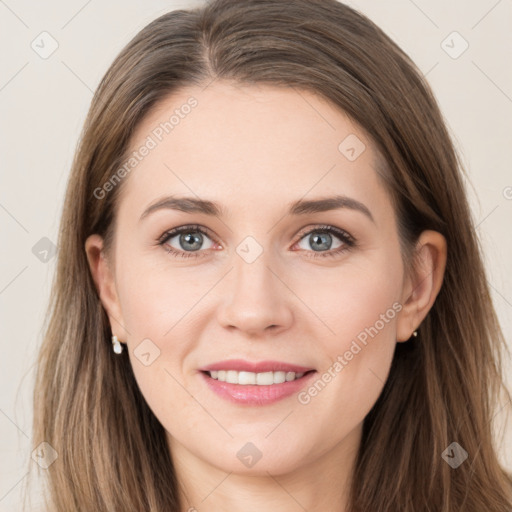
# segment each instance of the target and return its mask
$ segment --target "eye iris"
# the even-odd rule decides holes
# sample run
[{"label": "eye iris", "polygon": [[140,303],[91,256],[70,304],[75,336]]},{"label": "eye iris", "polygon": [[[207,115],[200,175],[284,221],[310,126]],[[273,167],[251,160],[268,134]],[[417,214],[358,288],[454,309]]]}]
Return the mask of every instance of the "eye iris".
[{"label": "eye iris", "polygon": [[[180,235],[180,243],[184,248],[188,248],[193,251],[199,250],[202,244],[202,234],[192,235],[190,232],[185,234]],[[195,247],[187,247],[186,243],[187,244],[190,244],[188,243],[193,244],[195,243]]]},{"label": "eye iris", "polygon": [[[328,233],[323,233],[319,235],[310,235],[310,243],[313,248],[315,251],[323,249],[329,249],[332,241],[332,236]],[[317,242],[322,239],[325,241],[321,242],[317,245]],[[324,240],[327,239],[327,242]]]}]

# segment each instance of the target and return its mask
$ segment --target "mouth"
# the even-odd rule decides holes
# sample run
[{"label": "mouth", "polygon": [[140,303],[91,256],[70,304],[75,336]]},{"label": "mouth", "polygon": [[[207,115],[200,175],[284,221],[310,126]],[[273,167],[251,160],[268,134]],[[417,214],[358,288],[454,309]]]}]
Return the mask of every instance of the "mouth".
[{"label": "mouth", "polygon": [[306,375],[316,370],[310,370],[305,372],[281,371],[272,371],[256,373],[255,372],[230,370],[214,370],[202,372],[211,378],[221,382],[225,382],[230,384],[245,385],[267,386],[299,380]]},{"label": "mouth", "polygon": [[216,363],[200,369],[199,371],[209,389],[219,396],[233,403],[247,405],[267,405],[288,397],[300,391],[317,371],[315,369],[281,362],[265,361],[257,363],[253,363],[241,360],[230,360]]}]

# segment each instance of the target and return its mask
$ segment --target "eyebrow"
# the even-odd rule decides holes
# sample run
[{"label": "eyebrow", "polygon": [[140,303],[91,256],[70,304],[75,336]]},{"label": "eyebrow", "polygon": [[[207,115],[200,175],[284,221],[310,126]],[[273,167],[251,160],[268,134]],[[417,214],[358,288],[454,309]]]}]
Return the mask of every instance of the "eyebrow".
[{"label": "eyebrow", "polygon": [[[332,196],[310,200],[299,200],[292,203],[289,206],[288,214],[295,216],[324,212],[344,208],[360,212],[366,216],[375,224],[374,218],[367,206],[355,199],[342,195]],[[141,215],[140,221],[152,213],[159,210],[168,209],[180,211],[188,213],[199,213],[211,216],[223,217],[227,211],[222,206],[212,201],[191,197],[168,196],[150,205]]]}]

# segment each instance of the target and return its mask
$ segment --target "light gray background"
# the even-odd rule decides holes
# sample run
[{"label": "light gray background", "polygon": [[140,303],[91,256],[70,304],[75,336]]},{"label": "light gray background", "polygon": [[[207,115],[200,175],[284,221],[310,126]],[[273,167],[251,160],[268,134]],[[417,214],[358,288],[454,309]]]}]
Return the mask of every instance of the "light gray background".
[{"label": "light gray background", "polygon": [[[0,77],[1,163],[0,214],[2,234],[2,264],[0,278],[1,331],[0,346],[0,511],[18,510],[31,452],[31,398],[34,360],[41,337],[41,329],[56,259],[42,262],[31,250],[44,236],[55,242],[66,183],[77,139],[93,93],[106,70],[122,47],[147,23],[166,11],[200,5],[196,2],[156,0],[152,2],[83,0],[38,2],[19,0],[0,0],[0,50],[2,61]],[[431,83],[470,178],[469,195],[486,257],[486,264],[493,297],[508,343],[512,348],[512,175],[509,156],[512,143],[512,4],[510,0],[446,0],[355,0],[349,3],[366,14],[387,32],[413,59]],[[512,471],[512,431],[510,424],[508,430],[502,429],[498,441],[504,440],[498,454]],[[58,43],[57,51],[44,60],[30,45],[49,48],[48,38],[43,44],[40,34],[46,30]],[[503,422],[512,407],[507,403],[496,415]],[[464,48],[464,39],[470,46],[457,58],[452,58]],[[507,360],[508,376],[512,366]]]}]

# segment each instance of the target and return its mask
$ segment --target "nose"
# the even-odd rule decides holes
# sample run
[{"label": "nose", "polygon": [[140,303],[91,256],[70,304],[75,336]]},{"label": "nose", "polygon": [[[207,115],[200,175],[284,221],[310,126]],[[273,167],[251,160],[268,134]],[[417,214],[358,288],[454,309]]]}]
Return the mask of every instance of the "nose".
[{"label": "nose", "polygon": [[283,278],[275,269],[270,267],[265,250],[252,264],[245,261],[236,254],[234,256],[234,269],[226,276],[224,285],[225,297],[218,309],[217,317],[220,324],[224,327],[231,330],[237,329],[250,336],[267,335],[271,332],[274,334],[289,327],[293,320],[292,306],[291,302],[293,295],[286,285]]}]

